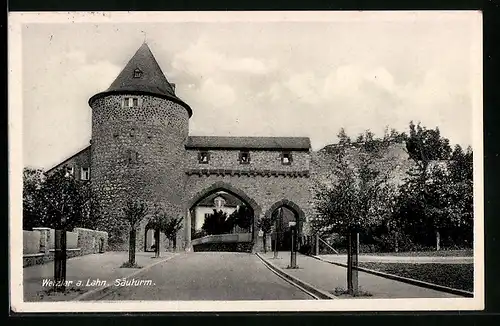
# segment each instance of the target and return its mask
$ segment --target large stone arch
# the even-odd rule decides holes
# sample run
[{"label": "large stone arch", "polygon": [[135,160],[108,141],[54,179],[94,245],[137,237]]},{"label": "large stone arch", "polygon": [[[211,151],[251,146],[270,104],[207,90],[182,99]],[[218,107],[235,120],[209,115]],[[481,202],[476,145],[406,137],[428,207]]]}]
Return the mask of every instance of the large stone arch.
[{"label": "large stone arch", "polygon": [[206,197],[214,193],[219,191],[223,191],[227,192],[231,194],[250,205],[254,211],[255,215],[259,216],[262,210],[259,204],[245,193],[241,190],[228,183],[219,181],[214,183],[210,186],[198,192],[193,196],[190,199],[187,204],[187,209],[190,209]]},{"label": "large stone arch", "polygon": [[208,196],[219,191],[224,191],[238,198],[249,205],[252,209],[254,214],[253,229],[252,227],[254,248],[257,242],[258,236],[258,220],[262,212],[261,206],[252,198],[243,191],[237,188],[229,183],[218,181],[196,193],[187,201],[186,210],[188,215],[185,221],[185,228],[186,232],[185,236],[186,240],[186,250],[191,252],[191,219],[190,212],[195,205]]}]

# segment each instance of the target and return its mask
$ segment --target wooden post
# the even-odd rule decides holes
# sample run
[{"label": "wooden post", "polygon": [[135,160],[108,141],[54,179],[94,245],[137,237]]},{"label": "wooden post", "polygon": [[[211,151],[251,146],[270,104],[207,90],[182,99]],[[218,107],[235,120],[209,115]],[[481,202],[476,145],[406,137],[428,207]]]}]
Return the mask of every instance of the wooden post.
[{"label": "wooden post", "polygon": [[347,262],[347,289],[349,294],[353,296],[353,281],[352,276],[353,278],[352,271],[352,248],[352,234],[350,229],[348,232],[348,241]]},{"label": "wooden post", "polygon": [[155,257],[158,258],[160,257],[160,252],[161,248],[160,243],[160,229],[158,228],[154,231],[155,233]]},{"label": "wooden post", "polygon": [[359,285],[358,272],[358,268],[359,246],[359,234],[358,230],[355,230],[353,236],[354,243],[353,245],[354,249],[353,252],[354,256],[352,260],[352,275],[353,291],[353,295],[356,296],[358,295]]},{"label": "wooden post", "polygon": [[132,228],[129,233],[130,238],[129,241],[129,264],[133,266],[134,264],[135,266],[135,251],[136,235],[135,228]]},{"label": "wooden post", "polygon": [[192,225],[192,212],[190,208],[187,212],[187,215],[185,221],[185,226],[184,224],[185,230],[185,246],[184,250],[187,252],[188,252],[192,251],[191,236],[192,228],[191,223]]},{"label": "wooden post", "polygon": [[57,292],[65,292],[66,270],[66,250],[65,232],[64,228],[54,230],[55,234],[54,268],[54,290]]},{"label": "wooden post", "polygon": [[318,256],[319,254],[319,233],[316,233],[315,238],[315,255]]},{"label": "wooden post", "polygon": [[440,234],[439,230],[436,230],[436,251],[439,251],[440,249]]}]

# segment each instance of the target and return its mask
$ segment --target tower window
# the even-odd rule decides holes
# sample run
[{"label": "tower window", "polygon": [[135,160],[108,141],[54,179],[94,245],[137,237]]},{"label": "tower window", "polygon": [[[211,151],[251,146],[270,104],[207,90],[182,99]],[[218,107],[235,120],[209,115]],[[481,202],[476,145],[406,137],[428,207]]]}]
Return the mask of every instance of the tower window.
[{"label": "tower window", "polygon": [[123,99],[122,106],[124,108],[126,108],[139,107],[141,103],[140,102],[138,97],[126,97]]},{"label": "tower window", "polygon": [[83,180],[89,180],[90,178],[90,168],[86,167],[82,167],[81,170],[80,175],[80,179]]},{"label": "tower window", "polygon": [[283,165],[290,165],[292,162],[292,154],[289,152],[283,152],[281,156],[281,161]]},{"label": "tower window", "polygon": [[250,162],[250,155],[249,151],[240,151],[239,158],[240,164],[249,164]]},{"label": "tower window", "polygon": [[134,70],[134,78],[141,78],[142,74],[142,71],[141,70],[137,68],[137,69]]},{"label": "tower window", "polygon": [[66,177],[70,176],[74,176],[74,167],[70,166],[66,166],[66,170],[65,175]]},{"label": "tower window", "polygon": [[208,151],[200,151],[199,154],[198,159],[200,164],[208,164],[209,160],[210,160],[210,156]]}]

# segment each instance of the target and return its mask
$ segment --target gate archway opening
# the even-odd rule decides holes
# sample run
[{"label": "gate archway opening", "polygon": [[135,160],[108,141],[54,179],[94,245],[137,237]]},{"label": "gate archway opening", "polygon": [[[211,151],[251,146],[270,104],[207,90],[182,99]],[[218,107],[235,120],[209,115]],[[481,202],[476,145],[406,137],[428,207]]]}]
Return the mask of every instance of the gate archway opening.
[{"label": "gate archway opening", "polygon": [[[191,246],[191,241],[208,235],[225,234],[240,234],[244,238],[248,237],[249,242],[255,245],[258,232],[257,223],[261,210],[259,205],[252,199],[242,191],[226,183],[216,183],[210,187],[203,190],[196,194],[188,204],[188,213],[186,227],[186,237],[188,241],[187,247]],[[208,218],[207,225],[204,227],[205,222]]]},{"label": "gate archway opening", "polygon": [[288,251],[291,249],[292,237],[290,222],[295,222],[297,233],[298,248],[301,245],[303,232],[303,222],[305,221],[305,217],[304,213],[300,207],[291,201],[284,199],[272,205],[270,209],[266,213],[266,217],[270,217],[273,222],[273,232],[271,238],[271,249],[274,250],[276,245],[278,251]]}]

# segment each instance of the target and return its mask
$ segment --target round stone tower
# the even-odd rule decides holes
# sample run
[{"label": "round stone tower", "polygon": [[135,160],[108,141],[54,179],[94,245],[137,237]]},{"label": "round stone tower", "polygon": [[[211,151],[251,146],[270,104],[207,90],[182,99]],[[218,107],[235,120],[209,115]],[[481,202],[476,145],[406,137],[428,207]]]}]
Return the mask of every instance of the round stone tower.
[{"label": "round stone tower", "polygon": [[[102,228],[108,232],[110,249],[119,250],[128,248],[128,228],[123,218],[123,209],[128,199],[147,203],[150,215],[159,206],[172,217],[184,216],[183,195],[186,178],[184,170],[185,152],[185,145],[188,135],[188,121],[192,114],[192,109],[175,95],[174,86],[168,82],[147,44],[145,42],[138,50],[108,89],[91,97],[88,103],[92,109],[91,174],[92,188],[101,206]],[[143,250],[146,218],[137,230],[137,250]],[[178,247],[182,246],[182,230],[177,241]]]}]

